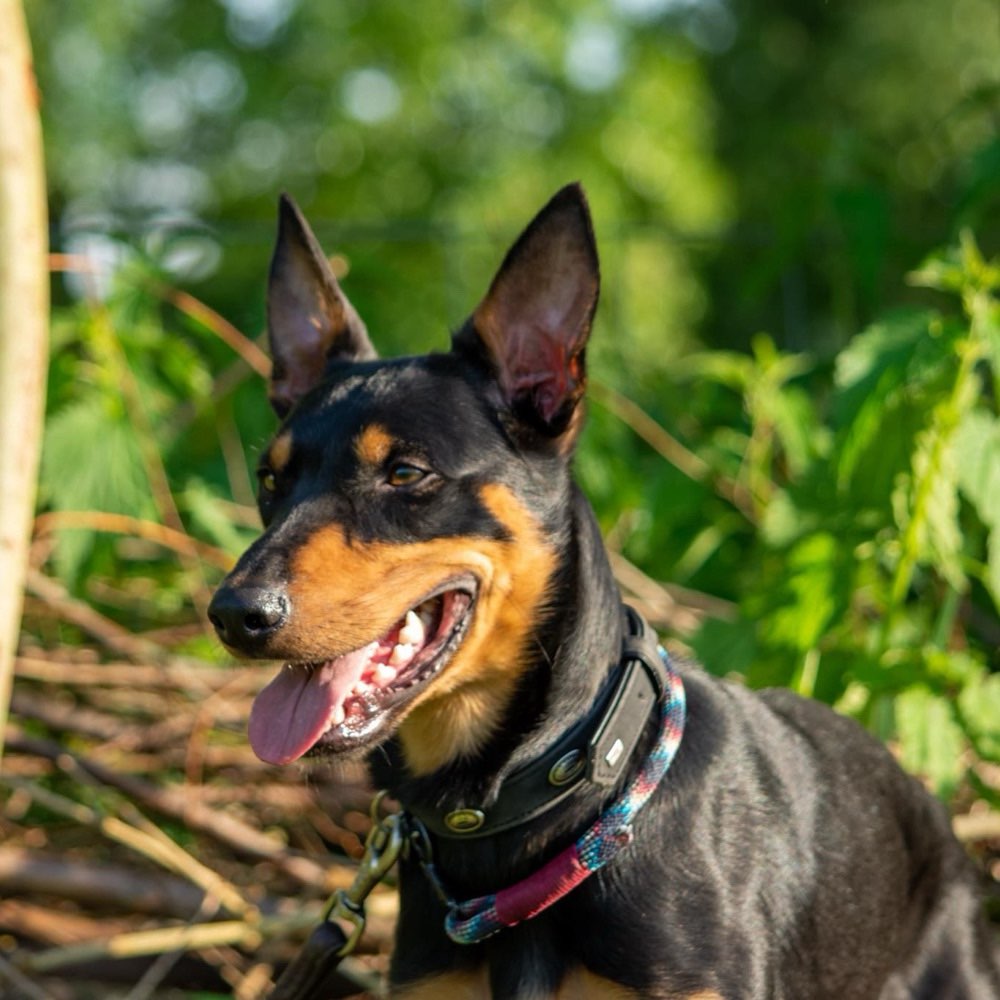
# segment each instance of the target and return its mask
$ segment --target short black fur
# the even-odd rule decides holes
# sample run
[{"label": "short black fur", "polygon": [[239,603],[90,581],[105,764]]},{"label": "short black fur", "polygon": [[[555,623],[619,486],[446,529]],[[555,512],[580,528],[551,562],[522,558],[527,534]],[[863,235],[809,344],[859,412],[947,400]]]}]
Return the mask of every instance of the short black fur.
[{"label": "short black fur", "polygon": [[[550,997],[580,969],[642,997],[713,996],[762,1000],[989,1000],[1000,995],[994,948],[978,907],[976,879],[941,807],[858,725],[783,690],[753,693],[717,680],[691,664],[679,664],[688,698],[688,721],[679,751],[666,779],[636,820],[634,843],[614,861],[538,917],[472,947],[452,943],[443,932],[444,907],[412,857],[400,869],[401,911],[390,978],[402,997],[410,986],[432,984],[441,976],[475,972],[497,1000]],[[538,755],[589,709],[618,662],[623,633],[619,594],[591,508],[570,478],[587,331],[555,332],[545,351],[573,368],[546,384],[547,397],[526,396],[524,372],[479,334],[477,324],[510,312],[521,287],[503,287],[521,252],[551,265],[554,298],[571,299],[560,281],[585,284],[568,317],[589,324],[596,298],[596,256],[582,192],[570,187],[511,251],[480,312],[461,330],[452,353],[386,362],[337,355],[317,357],[310,390],[297,398],[283,428],[293,437],[295,456],[263,514],[270,527],[237,568],[241,588],[281,590],[290,567],[289,553],[328,519],[365,538],[396,544],[447,536],[504,538],[507,528],[481,501],[483,484],[502,483],[532,515],[555,558],[546,598],[534,608],[515,695],[477,749],[428,774],[410,774],[402,744],[390,733],[369,756],[372,778],[405,805],[489,807],[510,771]],[[496,891],[526,876],[575,839],[619,790],[586,786],[563,805],[520,828],[480,840],[435,842],[436,868],[452,896],[461,899]],[[426,463],[437,477],[409,495],[389,495],[371,470],[363,471],[348,445],[367,424],[386,428],[401,456]],[[622,783],[637,772],[655,734],[652,718]],[[551,229],[578,254],[545,256]],[[261,647],[248,640],[242,650],[261,656]]]}]

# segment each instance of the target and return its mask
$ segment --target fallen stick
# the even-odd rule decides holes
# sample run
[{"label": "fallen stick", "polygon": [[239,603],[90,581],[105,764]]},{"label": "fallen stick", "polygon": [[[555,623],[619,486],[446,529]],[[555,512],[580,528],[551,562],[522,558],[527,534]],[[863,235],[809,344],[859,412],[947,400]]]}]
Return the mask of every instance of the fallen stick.
[{"label": "fallen stick", "polygon": [[247,693],[256,691],[273,675],[274,667],[241,665],[239,669],[197,664],[190,661],[174,661],[155,666],[140,664],[107,663],[101,664],[25,655],[15,660],[15,672],[18,677],[44,682],[77,686],[139,687],[155,689],[167,688],[180,690],[200,697],[229,683],[235,683],[238,689]]},{"label": "fallen stick", "polygon": [[256,913],[256,908],[245,901],[241,892],[216,872],[202,864],[140,815],[137,822],[128,823],[114,816],[103,816],[88,807],[43,788],[36,783],[8,777],[6,783],[27,793],[36,801],[50,810],[81,824],[98,830],[110,839],[139,853],[163,867],[187,878],[232,913],[240,916],[249,917]]},{"label": "fallen stick", "polygon": [[213,810],[178,788],[161,788],[139,778],[119,774],[91,759],[71,753],[55,742],[20,735],[11,740],[11,745],[50,759],[66,771],[78,767],[100,782],[115,788],[147,808],[180,821],[190,829],[207,835],[242,854],[270,861],[287,874],[305,885],[325,891],[348,885],[351,878],[350,868],[342,865],[320,865],[307,858],[293,855],[279,839],[264,833],[229,815]]},{"label": "fallen stick", "polygon": [[227,946],[239,947],[248,951],[256,951],[266,939],[300,934],[318,921],[320,914],[319,906],[314,906],[289,916],[264,917],[257,921],[230,920],[121,933],[104,939],[47,949],[30,954],[22,953],[14,957],[13,966],[24,972],[37,974],[51,971],[61,966],[103,958],[122,958]]},{"label": "fallen stick", "polygon": [[121,865],[69,860],[61,856],[31,851],[16,847],[0,847],[0,897],[31,894],[49,895],[87,906],[94,905],[144,914],[185,919],[197,910],[205,896],[204,890],[177,876],[134,870]]},{"label": "fallen stick", "polygon": [[231,569],[235,560],[230,554],[221,549],[194,538],[186,533],[155,522],[127,515],[97,511],[58,511],[37,515],[34,524],[35,536],[40,537],[63,530],[84,528],[96,532],[128,535],[148,541],[186,556],[195,558],[224,571]]},{"label": "fallen stick", "polygon": [[79,627],[109,649],[130,659],[153,662],[163,659],[164,651],[152,643],[136,638],[129,632],[83,602],[71,596],[64,586],[53,579],[36,570],[29,569],[27,576],[27,591],[47,604],[62,620]]},{"label": "fallen stick", "polygon": [[0,983],[5,981],[11,984],[22,995],[30,1000],[52,1000],[51,995],[40,988],[9,963],[4,957],[0,954]]}]

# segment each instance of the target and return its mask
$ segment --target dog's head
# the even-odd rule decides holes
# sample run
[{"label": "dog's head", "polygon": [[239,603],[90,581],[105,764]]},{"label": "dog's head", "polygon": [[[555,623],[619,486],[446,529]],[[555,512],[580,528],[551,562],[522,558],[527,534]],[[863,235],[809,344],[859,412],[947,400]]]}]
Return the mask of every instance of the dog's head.
[{"label": "dog's head", "polygon": [[482,302],[456,334],[450,352],[379,361],[362,321],[344,296],[312,232],[291,200],[283,198],[268,291],[268,322],[273,367],[269,397],[283,424],[261,456],[259,504],[265,531],[242,557],[214,596],[209,615],[223,643],[240,655],[288,661],[254,704],[249,727],[252,746],[264,760],[284,764],[312,751],[337,752],[370,748],[398,730],[408,765],[415,774],[428,773],[459,756],[472,753],[498,723],[531,656],[533,636],[547,604],[568,534],[569,459],[581,424],[585,349],[598,296],[598,263],[590,220],[582,190],[574,184],[556,193],[510,249]]}]

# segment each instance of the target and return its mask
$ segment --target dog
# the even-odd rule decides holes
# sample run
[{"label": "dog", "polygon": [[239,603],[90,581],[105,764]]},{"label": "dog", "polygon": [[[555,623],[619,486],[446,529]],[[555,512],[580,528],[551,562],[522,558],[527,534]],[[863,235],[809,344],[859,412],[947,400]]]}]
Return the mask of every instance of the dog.
[{"label": "dog", "polygon": [[407,998],[654,998],[724,1000],[985,1000],[1000,997],[1000,980],[973,873],[940,805],[854,722],[781,689],[755,693],[666,658],[639,617],[623,606],[595,518],[572,477],[572,454],[583,423],[586,347],[598,300],[600,267],[583,189],[571,184],[557,193],[512,245],[484,297],[444,352],[381,361],[299,209],[283,195],[268,288],[271,404],[282,422],[259,464],[259,507],[265,528],[218,589],[209,614],[224,645],[240,656],[288,661],[255,701],[248,726],[252,747],[263,760],[282,765],[309,755],[365,754],[374,781],[402,804],[428,849],[400,859],[400,916],[389,978],[394,997]]}]

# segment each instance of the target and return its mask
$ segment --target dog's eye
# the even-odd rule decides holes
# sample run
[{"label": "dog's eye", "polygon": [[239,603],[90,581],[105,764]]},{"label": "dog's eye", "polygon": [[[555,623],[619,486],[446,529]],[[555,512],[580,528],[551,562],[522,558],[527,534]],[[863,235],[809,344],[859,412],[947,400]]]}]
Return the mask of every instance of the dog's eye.
[{"label": "dog's eye", "polygon": [[267,493],[273,493],[277,487],[277,481],[274,473],[266,469],[261,469],[258,474],[259,482],[261,490]]},{"label": "dog's eye", "polygon": [[397,462],[391,466],[387,478],[388,485],[395,487],[405,487],[415,485],[427,476],[426,470],[407,462]]}]

